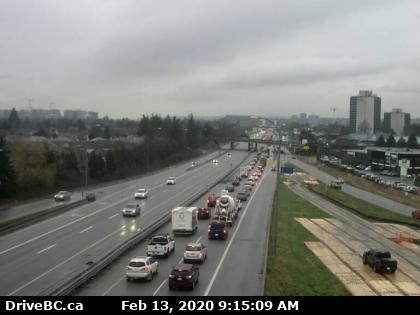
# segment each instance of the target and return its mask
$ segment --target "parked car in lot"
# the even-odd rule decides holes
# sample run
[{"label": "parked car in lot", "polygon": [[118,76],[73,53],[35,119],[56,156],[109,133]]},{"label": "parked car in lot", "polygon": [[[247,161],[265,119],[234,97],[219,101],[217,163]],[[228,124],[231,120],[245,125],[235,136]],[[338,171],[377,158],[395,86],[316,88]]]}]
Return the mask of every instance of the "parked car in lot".
[{"label": "parked car in lot", "polygon": [[223,239],[223,240],[227,239],[228,235],[228,231],[226,225],[226,223],[224,222],[213,221],[210,225],[208,229],[208,238],[209,240],[214,239]]},{"label": "parked car in lot", "polygon": [[170,290],[177,288],[187,288],[194,289],[197,284],[198,284],[199,280],[199,268],[191,264],[179,264],[174,266],[173,266],[169,275],[168,284]]},{"label": "parked car in lot", "polygon": [[134,195],[134,198],[139,199],[144,199],[148,197],[148,191],[146,189],[142,188],[138,189]]},{"label": "parked car in lot", "polygon": [[197,218],[200,219],[209,219],[211,216],[210,210],[207,208],[198,208],[197,213]]},{"label": "parked car in lot", "polygon": [[235,186],[239,186],[240,185],[240,181],[237,179],[233,179],[232,181],[232,185]]},{"label": "parked car in lot", "polygon": [[123,216],[138,216],[141,214],[141,210],[140,205],[134,202],[130,202],[132,203],[128,203],[123,209],[122,212]]},{"label": "parked car in lot", "polygon": [[71,193],[68,191],[61,191],[59,192],[55,195],[54,196],[55,201],[63,201],[70,200],[71,198]]},{"label": "parked car in lot", "polygon": [[168,177],[167,181],[166,182],[167,185],[175,185],[176,183],[175,177]]},{"label": "parked car in lot", "polygon": [[378,273],[383,272],[389,272],[394,273],[397,268],[397,261],[391,257],[390,252],[386,251],[370,249],[370,250],[363,253],[363,263],[369,265],[374,271]]},{"label": "parked car in lot", "polygon": [[188,243],[184,252],[183,259],[184,263],[189,263],[198,262],[203,263],[207,258],[207,248],[204,244],[200,243]]},{"label": "parked car in lot", "polygon": [[158,268],[159,266],[158,261],[151,257],[145,257],[141,256],[143,257],[138,257],[131,259],[129,263],[126,267],[126,277],[127,281],[134,279],[145,279],[151,281],[154,275],[158,273]]}]

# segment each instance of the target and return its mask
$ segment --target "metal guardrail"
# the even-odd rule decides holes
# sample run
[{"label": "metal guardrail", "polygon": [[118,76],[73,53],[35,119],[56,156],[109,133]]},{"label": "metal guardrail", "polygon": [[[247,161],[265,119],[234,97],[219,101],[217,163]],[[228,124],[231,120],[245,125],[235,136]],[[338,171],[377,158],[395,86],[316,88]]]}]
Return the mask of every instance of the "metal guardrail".
[{"label": "metal guardrail", "polygon": [[[97,257],[96,262],[93,262],[90,266],[62,284],[45,293],[45,295],[54,296],[62,296],[69,295],[79,287],[97,274],[125,252],[133,247],[170,221],[171,217],[171,212],[165,213],[136,235],[135,235],[123,243],[116,246],[102,255]],[[248,158],[251,153],[250,153],[232,168],[234,169],[220,177],[214,182],[203,190],[186,199],[180,206],[188,206],[201,197],[226,178],[232,175],[236,171],[237,167],[243,163]]]},{"label": "metal guardrail", "polygon": [[0,222],[0,236],[5,234],[10,233],[16,230],[45,219],[49,217],[54,216],[60,214],[64,212],[88,203],[87,199],[82,199],[69,204],[61,205],[39,211],[19,217],[4,221]]}]

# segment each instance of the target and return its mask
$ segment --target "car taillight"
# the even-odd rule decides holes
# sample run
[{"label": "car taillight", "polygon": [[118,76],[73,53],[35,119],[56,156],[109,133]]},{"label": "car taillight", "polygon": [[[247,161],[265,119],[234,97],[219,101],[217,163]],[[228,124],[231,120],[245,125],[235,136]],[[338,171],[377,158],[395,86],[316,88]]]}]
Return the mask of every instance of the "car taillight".
[{"label": "car taillight", "polygon": [[225,229],[223,231],[225,235],[227,232],[227,230]]},{"label": "car taillight", "polygon": [[212,230],[208,229],[208,233],[212,232],[210,231]]},{"label": "car taillight", "polygon": [[192,277],[190,274],[189,276],[185,276],[186,279],[191,279]]},{"label": "car taillight", "polygon": [[175,275],[170,274],[169,277],[170,278],[175,278]]},{"label": "car taillight", "polygon": [[149,268],[148,267],[144,267],[143,269],[142,267],[142,270],[148,272],[149,270]]},{"label": "car taillight", "polygon": [[127,267],[126,266],[126,271],[131,271],[132,269],[133,268]]}]

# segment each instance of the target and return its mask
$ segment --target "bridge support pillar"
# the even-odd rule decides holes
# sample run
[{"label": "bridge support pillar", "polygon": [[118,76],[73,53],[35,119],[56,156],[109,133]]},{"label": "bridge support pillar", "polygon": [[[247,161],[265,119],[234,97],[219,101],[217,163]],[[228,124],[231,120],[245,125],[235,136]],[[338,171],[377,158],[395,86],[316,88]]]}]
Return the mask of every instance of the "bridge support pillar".
[{"label": "bridge support pillar", "polygon": [[252,143],[248,142],[248,151],[251,151],[251,144]]},{"label": "bridge support pillar", "polygon": [[234,148],[234,142],[232,142],[234,141],[230,142],[230,149],[233,150]]},{"label": "bridge support pillar", "polygon": [[255,143],[254,151],[257,152],[258,152],[258,145],[259,144]]}]

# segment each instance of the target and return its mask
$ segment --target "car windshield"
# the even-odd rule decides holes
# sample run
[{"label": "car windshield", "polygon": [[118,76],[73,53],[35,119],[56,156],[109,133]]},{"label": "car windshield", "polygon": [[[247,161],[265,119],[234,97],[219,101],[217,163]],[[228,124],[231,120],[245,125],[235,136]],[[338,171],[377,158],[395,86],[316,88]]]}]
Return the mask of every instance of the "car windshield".
[{"label": "car windshield", "polygon": [[177,276],[187,276],[191,273],[187,270],[181,270],[175,269],[177,270],[172,270],[171,274]]},{"label": "car windshield", "polygon": [[131,209],[135,209],[136,207],[136,205],[134,204],[128,204],[126,207],[126,208]]},{"label": "car windshield", "polygon": [[141,192],[145,192],[145,189],[138,189],[138,192],[143,193]]},{"label": "car windshield", "polygon": [[172,177],[169,177],[168,180],[174,180],[176,178]]},{"label": "car windshield", "polygon": [[380,252],[375,255],[379,258],[385,258],[383,259],[391,258],[391,256],[389,252]]},{"label": "car windshield", "polygon": [[162,237],[153,237],[150,243],[152,245],[158,244],[163,245],[167,244],[168,242],[168,240],[166,238]]},{"label": "car windshield", "polygon": [[145,262],[141,261],[131,261],[129,264],[130,267],[141,267],[145,266]]},{"label": "car windshield", "polygon": [[188,245],[186,248],[187,251],[201,251],[202,247],[199,245]]},{"label": "car windshield", "polygon": [[58,195],[63,195],[67,193],[66,191],[62,191],[58,192]]},{"label": "car windshield", "polygon": [[214,222],[211,224],[211,228],[223,228],[225,227],[225,223],[221,222],[220,223],[218,222]]}]

